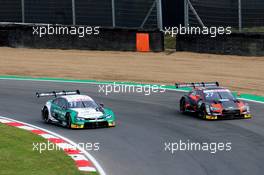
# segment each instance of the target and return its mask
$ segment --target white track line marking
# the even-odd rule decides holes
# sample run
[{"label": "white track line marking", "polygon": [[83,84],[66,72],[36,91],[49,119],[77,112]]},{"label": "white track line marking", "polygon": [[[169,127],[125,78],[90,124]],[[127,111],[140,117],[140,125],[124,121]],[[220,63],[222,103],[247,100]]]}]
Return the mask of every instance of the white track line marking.
[{"label": "white track line marking", "polygon": [[79,160],[86,160],[88,159],[84,157],[86,156],[79,154],[73,154],[69,155],[72,159],[76,161]]},{"label": "white track line marking", "polygon": [[243,98],[237,98],[245,101],[256,102],[254,103],[264,104],[264,102],[252,100]]},{"label": "white track line marking", "polygon": [[81,171],[96,172],[96,169],[92,167],[80,167],[78,169]]},{"label": "white track line marking", "polygon": [[10,123],[10,121],[5,119],[1,119],[0,117],[0,122],[3,123]]},{"label": "white track line marking", "polygon": [[[11,78],[5,77],[7,78],[0,77],[0,80],[5,80],[22,81],[31,81],[42,82],[46,82],[63,83],[67,83],[84,84],[90,84],[94,85],[103,84],[110,84],[106,82],[79,82],[72,80],[44,80],[38,79],[22,78],[24,77],[17,79],[18,78],[13,78],[9,77]],[[175,89],[164,88],[168,91],[185,92],[189,92],[185,90]],[[240,98],[238,98],[246,101],[254,102],[255,103],[264,104],[264,102],[252,100],[248,99]],[[122,83],[118,83],[117,81],[117,85]]]},{"label": "white track line marking", "polygon": [[46,139],[55,138],[53,139],[58,139],[58,137],[54,137],[53,135],[49,134],[40,134],[38,135]]},{"label": "white track line marking", "polygon": [[[18,126],[18,128],[30,131],[35,130],[35,128],[27,126]],[[1,122],[1,121],[0,120],[0,122]]]},{"label": "white track line marking", "polygon": [[68,143],[57,143],[56,145],[63,150],[66,149],[76,149],[74,146]]}]

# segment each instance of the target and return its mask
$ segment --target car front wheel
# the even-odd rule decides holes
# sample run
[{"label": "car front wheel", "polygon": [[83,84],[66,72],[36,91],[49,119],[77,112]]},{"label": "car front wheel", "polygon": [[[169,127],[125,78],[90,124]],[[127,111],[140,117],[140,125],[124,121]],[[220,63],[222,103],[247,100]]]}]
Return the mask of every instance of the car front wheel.
[{"label": "car front wheel", "polygon": [[185,99],[182,99],[180,102],[180,112],[185,113],[186,111],[186,104]]},{"label": "car front wheel", "polygon": [[42,112],[42,116],[45,123],[50,123],[49,115],[49,111],[48,111],[47,107],[44,107],[43,111]]},{"label": "car front wheel", "polygon": [[206,110],[204,105],[202,105],[198,113],[199,118],[204,119],[206,119]]}]

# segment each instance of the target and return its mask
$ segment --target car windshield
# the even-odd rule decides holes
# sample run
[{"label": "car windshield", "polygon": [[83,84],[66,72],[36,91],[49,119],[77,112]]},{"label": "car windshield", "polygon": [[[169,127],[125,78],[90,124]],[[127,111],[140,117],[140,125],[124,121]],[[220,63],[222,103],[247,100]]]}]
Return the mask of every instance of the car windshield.
[{"label": "car windshield", "polygon": [[207,90],[209,91],[204,91],[205,97],[207,101],[222,100],[234,100],[235,98],[232,93],[228,90]]},{"label": "car windshield", "polygon": [[74,101],[67,103],[69,104],[69,108],[98,108],[98,105],[93,101]]}]

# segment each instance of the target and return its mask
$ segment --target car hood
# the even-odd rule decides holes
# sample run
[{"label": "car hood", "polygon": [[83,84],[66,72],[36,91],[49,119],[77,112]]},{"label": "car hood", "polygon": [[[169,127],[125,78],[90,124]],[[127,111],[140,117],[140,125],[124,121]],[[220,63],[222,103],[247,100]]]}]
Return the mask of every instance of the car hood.
[{"label": "car hood", "polygon": [[99,111],[95,110],[97,109],[91,108],[73,108],[75,109],[70,109],[76,111],[78,113],[78,117],[87,118],[97,118],[102,116],[103,114],[103,112]]},{"label": "car hood", "polygon": [[228,110],[235,110],[239,109],[237,102],[233,100],[221,100],[221,102],[220,102],[223,108],[223,109]]}]

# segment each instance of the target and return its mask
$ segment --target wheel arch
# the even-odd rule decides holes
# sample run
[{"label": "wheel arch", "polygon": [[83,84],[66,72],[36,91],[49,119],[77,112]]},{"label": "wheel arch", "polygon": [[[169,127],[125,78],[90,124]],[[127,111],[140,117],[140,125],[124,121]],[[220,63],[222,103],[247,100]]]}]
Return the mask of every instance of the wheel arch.
[{"label": "wheel arch", "polygon": [[65,115],[65,119],[68,120],[68,115],[69,117],[70,115],[71,121],[75,121],[75,117],[76,118],[78,113],[77,112],[72,110],[68,110]]},{"label": "wheel arch", "polygon": [[189,99],[188,96],[185,95],[181,97],[180,102],[182,102],[182,100],[186,100],[184,101],[189,103]]}]

